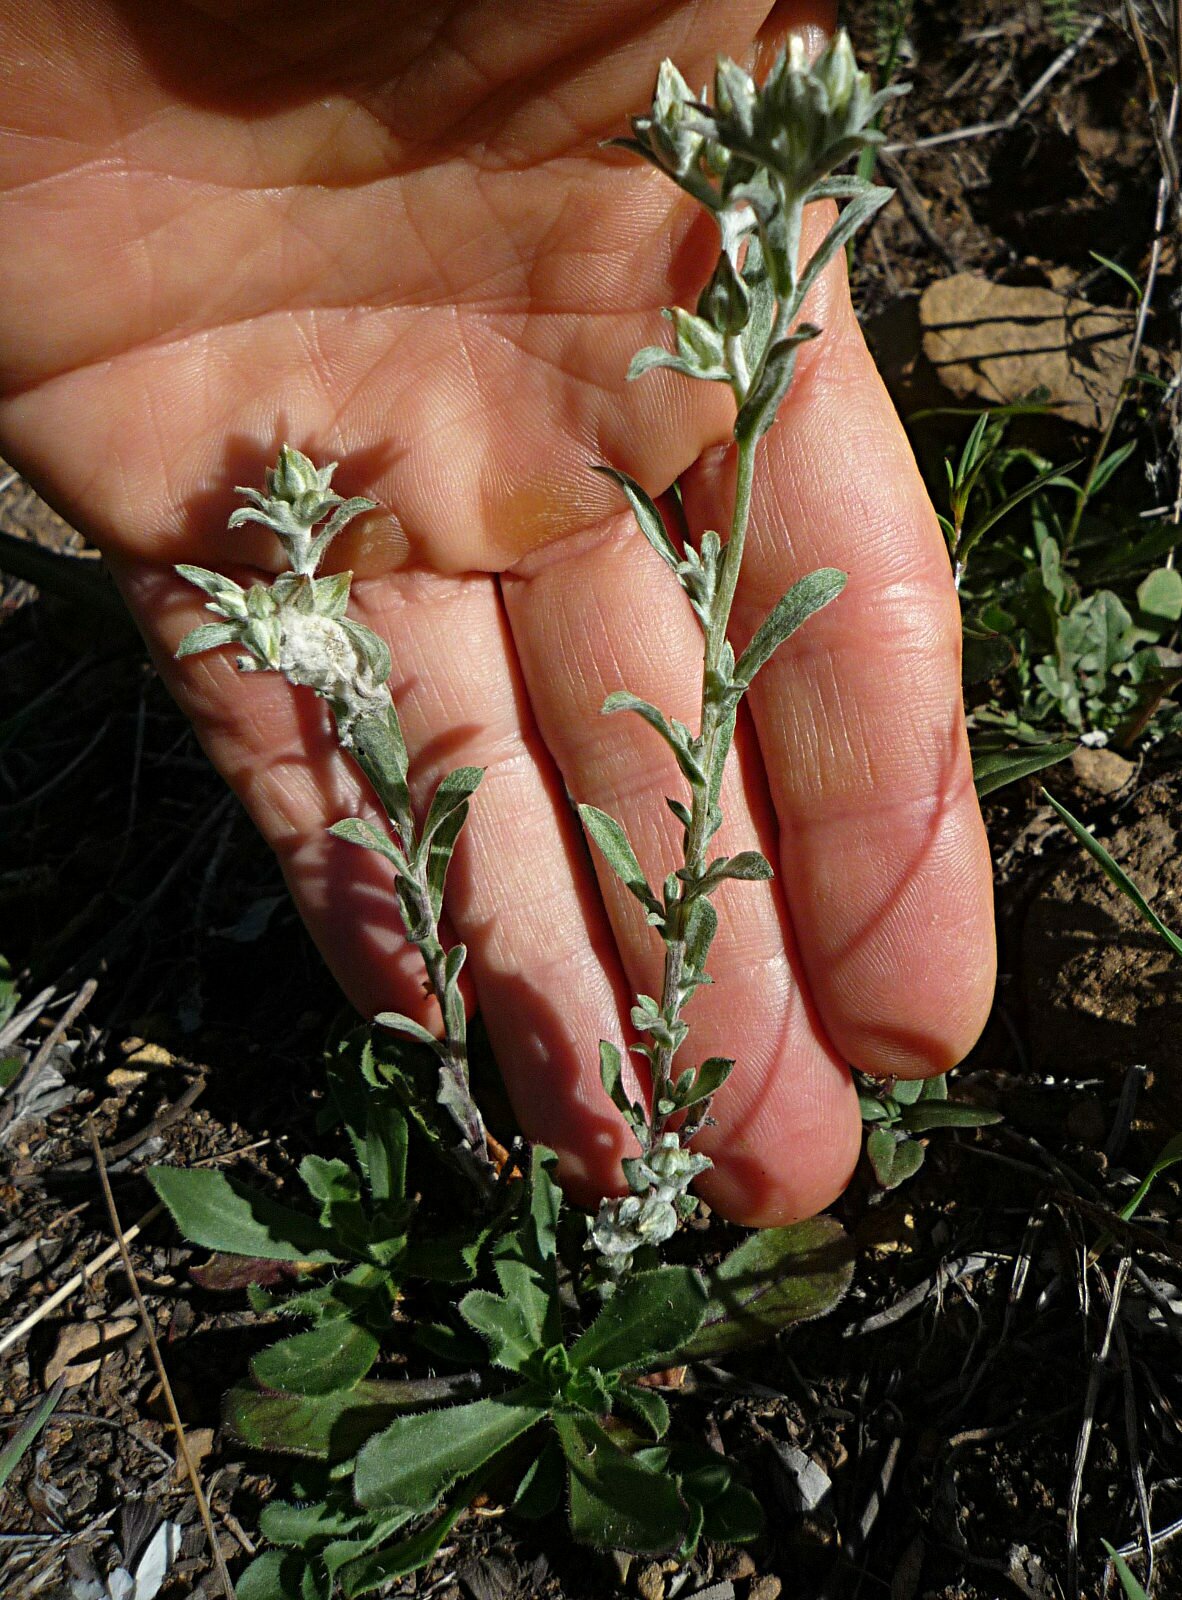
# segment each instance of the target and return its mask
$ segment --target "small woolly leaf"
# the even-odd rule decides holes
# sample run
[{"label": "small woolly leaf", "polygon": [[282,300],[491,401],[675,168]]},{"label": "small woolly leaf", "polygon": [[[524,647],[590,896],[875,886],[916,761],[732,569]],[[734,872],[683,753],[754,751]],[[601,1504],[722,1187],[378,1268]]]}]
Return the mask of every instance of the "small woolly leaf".
[{"label": "small woolly leaf", "polygon": [[583,804],[578,807],[580,817],[587,832],[598,847],[607,863],[630,891],[650,910],[660,911],[661,907],[646,880],[634,851],[621,824],[605,812],[591,805]]},{"label": "small woolly leaf", "polygon": [[595,470],[613,479],[623,490],[631,507],[640,531],[652,547],[671,568],[676,572],[681,558],[667,531],[659,509],[639,484],[622,471],[606,465],[596,465]]},{"label": "small woolly leaf", "polygon": [[847,575],[837,569],[823,568],[807,574],[797,581],[772,610],[736,663],[734,677],[736,682],[748,685],[778,647],[814,614],[838,597],[846,585]]},{"label": "small woolly leaf", "polygon": [[437,1051],[441,1048],[441,1041],[422,1025],[400,1013],[394,1012],[383,1012],[375,1015],[374,1022],[380,1025],[405,1034]]},{"label": "small woolly leaf", "polygon": [[186,635],[174,653],[177,660],[228,644],[239,643],[241,636],[241,629],[237,623],[208,623],[199,626]]}]

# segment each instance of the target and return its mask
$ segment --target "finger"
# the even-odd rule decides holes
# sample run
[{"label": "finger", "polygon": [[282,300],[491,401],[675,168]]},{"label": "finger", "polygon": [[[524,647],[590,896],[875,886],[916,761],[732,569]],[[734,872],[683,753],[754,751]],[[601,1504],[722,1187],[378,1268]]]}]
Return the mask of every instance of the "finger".
[{"label": "finger", "polygon": [[[740,649],[775,602],[801,574],[824,564],[850,573],[845,593],[776,652],[748,696],[781,829],[781,868],[808,978],[828,1032],[848,1060],[869,1071],[909,1076],[944,1071],[967,1053],[987,1016],[995,977],[990,860],[973,786],[960,691],[960,619],[943,541],[907,443],[855,323],[841,267],[835,263],[806,312],[826,330],[808,351],[779,421],[766,440],[757,472],[747,559],[733,618],[733,640]],[[687,513],[696,526],[715,525],[731,494],[732,459],[714,454],[685,483]],[[817,214],[809,222],[814,246],[827,219]]]},{"label": "finger", "polygon": [[[663,797],[684,795],[685,786],[668,749],[654,731],[633,714],[600,716],[602,701],[610,691],[625,687],[694,727],[697,723],[702,667],[702,635],[683,595],[666,568],[625,518],[616,518],[594,536],[533,557],[502,580],[514,640],[540,730],[573,796],[607,810],[623,824],[654,887],[682,862],[681,831]],[[725,884],[716,899],[720,928],[709,962],[715,985],[698,991],[686,1010],[692,1032],[683,1057],[688,1062],[719,1054],[739,1062],[712,1110],[718,1121],[699,1141],[717,1165],[701,1184],[711,1203],[737,1220],[769,1224],[811,1213],[831,1201],[846,1183],[856,1154],[859,1122],[849,1077],[822,1035],[801,981],[798,957],[778,889],[774,884]],[[638,992],[660,995],[663,947],[640,906],[597,858],[601,889],[629,980]],[[761,844],[774,851],[775,826],[755,766],[735,759],[728,770],[723,796],[725,827],[715,843],[720,853]]]},{"label": "finger", "polygon": [[[541,747],[506,649],[507,631],[493,581],[404,576],[356,584],[354,614],[391,641],[396,664],[392,684],[411,758],[412,789],[420,811],[439,777],[461,764],[486,767],[448,877],[448,918],[470,951],[466,966],[515,1110],[526,1136],[556,1148],[567,1191],[585,1204],[621,1187],[619,1162],[632,1143],[598,1080],[599,1037],[621,1038],[628,996],[580,837],[559,782]],[[329,837],[325,829],[344,815],[377,814],[350,764],[340,756],[322,705],[269,673],[238,679],[223,654],[173,660],[176,643],[200,616],[198,596],[166,574],[142,567],[123,571],[124,592],[153,635],[159,668],[214,761],[244,801],[268,842],[276,849],[300,912],[344,989],[365,1014],[395,1008],[431,1024],[435,1008],[424,1003],[422,962],[404,938],[395,912],[390,871],[377,857]]]}]

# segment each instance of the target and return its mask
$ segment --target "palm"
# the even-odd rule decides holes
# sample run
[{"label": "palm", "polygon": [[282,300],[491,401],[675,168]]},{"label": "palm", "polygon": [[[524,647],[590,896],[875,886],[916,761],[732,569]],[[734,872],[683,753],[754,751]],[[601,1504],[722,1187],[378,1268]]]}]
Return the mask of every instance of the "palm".
[{"label": "palm", "polygon": [[[323,839],[323,826],[349,807],[323,726],[276,683],[237,685],[224,660],[176,665],[166,659],[195,607],[166,574],[175,560],[269,564],[268,545],[224,532],[235,482],[253,482],[282,439],[343,463],[337,485],[391,507],[340,552],[359,572],[358,603],[395,644],[395,690],[424,782],[461,758],[491,767],[449,897],[449,915],[472,950],[472,978],[527,1131],[558,1145],[576,1189],[610,1184],[622,1138],[594,1083],[595,1039],[620,1034],[629,987],[653,988],[659,948],[610,884],[597,885],[573,835],[563,790],[621,814],[658,881],[672,862],[661,797],[677,788],[647,730],[594,720],[604,693],[623,684],[692,721],[699,641],[691,620],[587,463],[607,459],[658,491],[684,473],[691,515],[723,526],[726,483],[699,458],[730,426],[724,395],[677,380],[622,381],[631,351],[655,337],[657,308],[693,293],[711,248],[659,177],[598,150],[645,98],[658,57],[675,52],[694,78],[719,50],[744,54],[761,8],[726,0],[660,15],[635,0],[549,9],[501,1],[411,8],[392,29],[389,5],[360,0],[292,22],[291,6],[210,5],[180,15],[144,0],[73,0],[68,37],[88,44],[74,63],[44,45],[5,89],[15,134],[1,150],[7,198],[1,425],[8,452],[112,555],[169,682],[279,853],[311,927],[357,1003],[422,1010],[418,979],[363,862]],[[922,498],[832,284],[827,338],[765,457],[769,483],[753,532],[755,574],[736,614],[740,629],[809,564],[877,565],[861,590],[764,688],[729,798],[733,841],[784,838],[783,885],[725,898],[714,993],[691,1008],[695,1051],[740,1054],[725,1106],[714,1194],[730,1212],[769,1219],[822,1204],[843,1181],[857,1119],[835,1049],[870,1069],[911,1072],[944,1065],[972,1038],[990,978],[983,856],[957,719],[947,586]],[[822,418],[837,398],[837,414],[874,431],[882,484],[865,485],[864,438],[848,448]],[[945,932],[945,948],[914,949],[916,923]],[[12,3],[17,36],[37,31],[36,7]],[[900,716],[903,679],[922,703]],[[839,864],[849,904],[828,892]],[[930,655],[909,663],[899,638]]]}]

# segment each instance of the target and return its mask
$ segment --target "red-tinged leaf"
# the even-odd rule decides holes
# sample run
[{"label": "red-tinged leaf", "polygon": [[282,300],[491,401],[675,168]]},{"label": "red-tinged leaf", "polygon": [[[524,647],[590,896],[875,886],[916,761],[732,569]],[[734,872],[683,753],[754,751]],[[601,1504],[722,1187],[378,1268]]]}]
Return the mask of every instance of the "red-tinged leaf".
[{"label": "red-tinged leaf", "polygon": [[201,1265],[189,1269],[189,1277],[200,1288],[217,1293],[243,1290],[253,1285],[265,1288],[272,1288],[299,1277],[301,1270],[299,1263],[255,1257],[246,1257],[217,1252]]}]

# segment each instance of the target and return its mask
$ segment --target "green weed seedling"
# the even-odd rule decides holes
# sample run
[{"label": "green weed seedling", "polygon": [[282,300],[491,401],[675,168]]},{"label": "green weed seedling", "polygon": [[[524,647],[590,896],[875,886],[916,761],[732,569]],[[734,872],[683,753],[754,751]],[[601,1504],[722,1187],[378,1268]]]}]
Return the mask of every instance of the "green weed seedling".
[{"label": "green weed seedling", "polygon": [[1182,615],[1182,575],[1161,560],[1178,543],[1176,527],[1143,525],[1107,490],[1136,452],[1133,439],[1092,462],[1081,484],[1074,475],[1082,462],[1054,463],[1030,448],[1010,445],[1006,436],[1014,418],[1043,408],[1037,393],[1029,401],[979,414],[958,457],[946,460],[948,507],[940,517],[962,602],[964,683],[977,702],[969,719],[975,778],[981,796],[1065,759],[1080,744],[1128,743],[1144,734],[1159,738],[1177,727],[1179,714],[1169,699],[1182,677],[1172,639]]},{"label": "green weed seedling", "polygon": [[918,1136],[943,1128],[974,1128],[994,1124],[1003,1119],[1000,1112],[949,1101],[946,1075],[922,1080],[897,1080],[886,1090],[877,1090],[865,1078],[859,1094],[860,1111],[867,1132],[865,1153],[879,1185],[885,1189],[894,1189],[918,1172],[927,1153]]},{"label": "green weed seedling", "polygon": [[1070,44],[1077,38],[1083,25],[1079,0],[1043,0],[1043,10],[1046,21],[1058,38],[1065,44]]},{"label": "green weed seedling", "polygon": [[[383,640],[348,616],[351,574],[317,575],[330,541],[371,502],[333,491],[332,473],[288,445],[230,523],[259,522],[279,538],[291,570],[246,589],[215,571],[181,566],[214,617],[182,642],[181,655],[233,645],[243,671],[274,671],[328,703],[342,751],[359,766],[384,814],[384,826],[346,817],[331,831],[387,862],[400,917],[443,1016],[440,1038],[397,1013],[376,1018],[390,1032],[330,1054],[330,1091],[354,1159],[308,1156],[299,1170],[317,1211],[282,1206],[219,1173],[155,1170],[153,1180],[184,1234],[218,1254],[211,1272],[229,1282],[296,1277],[287,1299],[255,1287],[255,1306],[311,1324],[263,1351],[227,1403],[227,1421],[246,1445],[298,1458],[290,1498],[267,1507],[261,1529],[271,1545],[240,1580],[241,1600],[320,1600],[363,1593],[428,1562],[473,1496],[486,1485],[528,1516],[564,1503],[575,1538],[653,1553],[691,1551],[702,1534],[736,1541],[757,1531],[759,1509],[730,1462],[689,1442],[668,1441],[669,1410],[644,1373],[756,1342],[834,1306],[848,1287],[851,1265],[845,1234],[828,1218],[754,1234],[710,1271],[661,1264],[660,1251],[695,1205],[689,1187],[710,1161],[691,1146],[735,1063],[719,1057],[685,1065],[686,1004],[703,983],[718,919],[710,900],[725,880],[766,880],[773,869],[756,850],[714,857],[723,773],[743,695],[779,646],[843,590],[845,575],[830,568],[804,575],[775,606],[738,657],[726,637],[745,544],[759,446],[792,383],[799,349],[820,331],[800,318],[818,275],[889,197],[889,191],[835,170],[878,142],[877,119],[895,87],[875,93],[841,33],[812,64],[796,39],[759,86],[732,60],[719,61],[711,94],[694,94],[670,61],[661,66],[651,108],[617,144],[645,158],[695,200],[717,224],[718,259],[693,311],[668,307],[674,345],[640,350],[628,376],[668,367],[690,380],[724,385],[733,397],[737,487],[729,530],[676,539],[642,485],[605,466],[703,627],[700,721],[695,731],[622,688],[602,709],[640,715],[671,747],[687,793],[667,802],[683,828],[681,857],[655,889],[619,822],[592,806],[579,809],[589,839],[643,907],[666,955],[660,996],[636,995],[631,1019],[646,1081],[633,1092],[618,1045],[600,1044],[602,1086],[637,1142],[622,1168],[629,1193],[606,1200],[593,1220],[564,1209],[547,1150],[496,1166],[470,1082],[466,1017],[458,983],[466,949],[445,942],[441,917],[448,866],[483,774],[466,766],[444,777],[420,817],[411,800],[409,755],[388,686],[392,660]],[[419,1133],[472,1184],[471,1223],[445,1238],[432,1232],[404,1189],[408,1138]],[[420,1381],[389,1377],[386,1358],[407,1356],[405,1303],[422,1313],[416,1339],[453,1373]],[[800,259],[804,207],[823,198],[842,208],[815,252]]]}]

